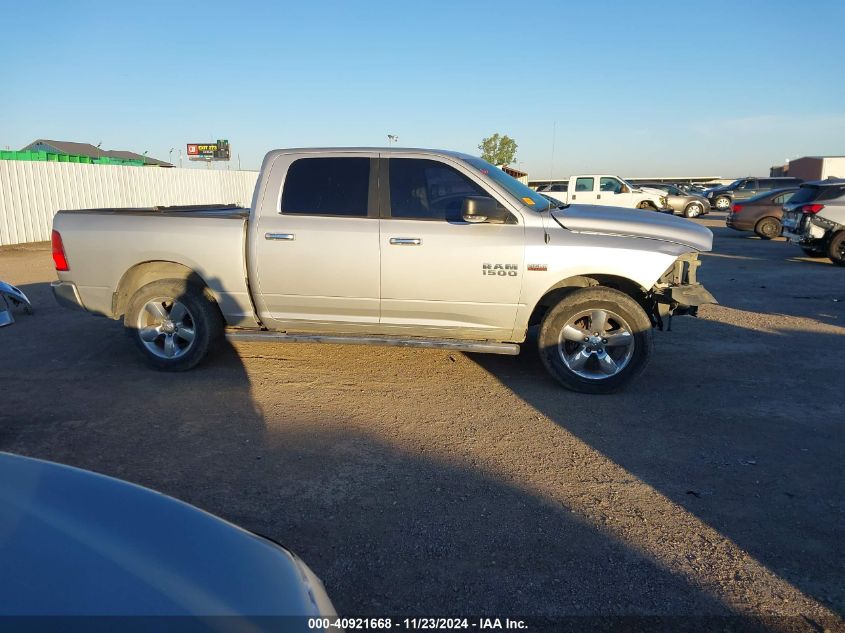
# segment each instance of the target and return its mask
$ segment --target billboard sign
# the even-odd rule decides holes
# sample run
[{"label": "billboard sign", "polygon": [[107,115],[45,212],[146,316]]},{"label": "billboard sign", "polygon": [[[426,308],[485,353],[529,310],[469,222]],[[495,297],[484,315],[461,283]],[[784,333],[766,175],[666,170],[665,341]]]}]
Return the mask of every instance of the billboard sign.
[{"label": "billboard sign", "polygon": [[219,139],[213,143],[187,143],[187,155],[190,160],[221,161],[226,161],[230,160],[230,149],[228,139]]}]

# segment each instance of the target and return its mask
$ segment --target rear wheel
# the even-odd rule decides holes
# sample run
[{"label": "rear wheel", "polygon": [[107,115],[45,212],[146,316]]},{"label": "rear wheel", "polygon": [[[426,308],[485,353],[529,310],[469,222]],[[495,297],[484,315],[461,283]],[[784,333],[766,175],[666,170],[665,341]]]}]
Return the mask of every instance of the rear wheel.
[{"label": "rear wheel", "polygon": [[541,325],[538,339],[539,353],[546,369],[563,386],[574,391],[596,394],[611,393],[621,388],[638,375],[645,368],[652,353],[652,332],[650,320],[641,306],[629,296],[617,290],[604,287],[591,287],[573,291],[547,312]]},{"label": "rear wheel", "polygon": [[699,216],[703,214],[704,210],[703,205],[697,202],[692,202],[685,208],[684,213],[685,217],[690,218],[694,218]]},{"label": "rear wheel", "polygon": [[718,196],[713,203],[716,208],[720,210],[724,210],[728,209],[731,205],[731,199],[726,196]]},{"label": "rear wheel", "polygon": [[845,230],[842,230],[833,236],[828,247],[828,257],[836,264],[840,266],[845,266]]},{"label": "rear wheel", "polygon": [[183,371],[193,368],[206,356],[215,338],[221,335],[223,327],[221,315],[215,303],[205,295],[203,289],[184,280],[167,279],[153,282],[142,287],[131,297],[124,320],[125,329],[149,365],[157,369],[167,371]]},{"label": "rear wheel", "polygon": [[767,217],[760,220],[755,227],[755,232],[760,238],[768,240],[780,236],[782,229],[781,222],[776,218],[772,217]]}]

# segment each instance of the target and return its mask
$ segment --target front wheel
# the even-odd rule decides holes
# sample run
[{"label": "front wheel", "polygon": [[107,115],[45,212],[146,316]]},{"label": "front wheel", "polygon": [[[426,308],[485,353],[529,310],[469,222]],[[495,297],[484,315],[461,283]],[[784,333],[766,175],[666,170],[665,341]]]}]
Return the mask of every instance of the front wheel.
[{"label": "front wheel", "polygon": [[731,205],[731,199],[726,196],[718,196],[714,201],[714,206],[720,210],[724,210],[728,209]]},{"label": "front wheel", "polygon": [[652,210],[656,211],[657,207],[650,202],[648,201],[641,201],[637,206],[637,208],[645,210]]},{"label": "front wheel", "polygon": [[185,280],[166,279],[149,283],[138,290],[130,299],[124,321],[125,328],[148,364],[157,369],[165,371],[183,371],[193,368],[206,356],[215,338],[221,334],[223,327],[222,318],[215,303],[205,295],[203,289]]},{"label": "front wheel", "polygon": [[764,240],[768,240],[780,236],[782,229],[781,223],[777,218],[771,217],[767,217],[760,220],[755,227],[755,233]]},{"label": "front wheel", "polygon": [[574,391],[595,394],[611,393],[621,388],[642,372],[651,357],[653,345],[651,323],[643,308],[631,297],[617,290],[604,287],[591,287],[573,291],[548,311],[541,325],[538,339],[539,351],[543,364],[552,376],[563,386]]}]

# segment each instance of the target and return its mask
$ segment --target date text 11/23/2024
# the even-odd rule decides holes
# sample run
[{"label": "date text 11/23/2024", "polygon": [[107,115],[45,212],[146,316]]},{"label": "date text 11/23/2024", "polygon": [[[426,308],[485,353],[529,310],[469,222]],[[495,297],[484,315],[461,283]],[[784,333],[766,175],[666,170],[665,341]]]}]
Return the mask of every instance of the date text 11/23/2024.
[{"label": "date text 11/23/2024", "polygon": [[504,618],[480,618],[476,619],[462,618],[423,618],[398,619],[386,618],[308,618],[308,629],[326,630],[338,629],[347,630],[436,630],[524,630],[529,627],[524,620]]}]

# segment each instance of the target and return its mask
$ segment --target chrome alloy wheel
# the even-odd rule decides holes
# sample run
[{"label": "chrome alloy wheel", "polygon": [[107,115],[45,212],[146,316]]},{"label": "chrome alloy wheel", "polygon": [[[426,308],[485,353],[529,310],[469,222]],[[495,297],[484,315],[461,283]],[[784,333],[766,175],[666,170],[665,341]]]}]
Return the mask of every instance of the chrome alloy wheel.
[{"label": "chrome alloy wheel", "polygon": [[193,344],[195,337],[195,321],[187,307],[182,303],[167,297],[157,297],[147,301],[138,315],[136,326],[138,334],[144,346],[155,356],[166,359],[176,359],[186,354]]},{"label": "chrome alloy wheel", "polygon": [[595,309],[575,314],[560,331],[558,349],[561,359],[567,368],[582,378],[593,380],[603,380],[616,375],[626,367],[633,356],[635,345],[634,336],[630,325],[616,313],[603,309]]},{"label": "chrome alloy wheel", "polygon": [[687,218],[692,218],[700,216],[703,212],[703,208],[701,204],[697,203],[692,203],[687,206],[686,212]]},{"label": "chrome alloy wheel", "polygon": [[728,208],[731,206],[731,202],[729,198],[725,197],[718,197],[715,201],[716,208],[723,210]]}]

